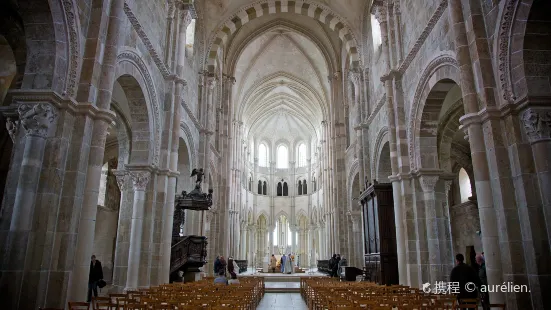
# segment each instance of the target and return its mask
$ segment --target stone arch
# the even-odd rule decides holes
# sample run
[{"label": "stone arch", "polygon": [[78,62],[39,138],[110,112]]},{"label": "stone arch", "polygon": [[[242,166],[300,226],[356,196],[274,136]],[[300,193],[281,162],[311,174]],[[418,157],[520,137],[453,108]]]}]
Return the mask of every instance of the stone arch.
[{"label": "stone arch", "polygon": [[11,7],[11,3],[6,0],[5,4],[0,5],[0,93],[0,105],[2,105],[8,89],[20,88],[26,67],[27,47],[23,22],[17,11]]},{"label": "stone arch", "polygon": [[[141,141],[143,145],[147,145],[147,150],[149,153],[147,156],[147,163],[155,165],[158,165],[160,156],[160,145],[161,137],[160,114],[158,101],[153,79],[146,64],[143,62],[142,57],[132,50],[127,50],[121,52],[117,57],[116,80],[120,80],[122,76],[133,79],[123,79],[123,82],[127,82],[134,87],[139,86],[142,93],[138,100],[143,100],[143,104],[140,108],[136,107],[136,111],[133,111],[134,106],[129,102],[132,113],[132,130],[135,141]],[[134,128],[134,121],[138,121],[140,128]],[[144,120],[147,116],[147,126],[145,126]],[[136,134],[137,129],[141,134]]]},{"label": "stone arch", "polygon": [[191,158],[191,152],[192,148],[182,137],[180,140],[178,150],[178,162],[177,169],[180,174],[178,178],[178,192],[185,190],[189,192],[193,189],[193,182],[190,178],[191,173],[191,169],[193,169]]},{"label": "stone arch", "polygon": [[391,163],[390,156],[390,144],[388,138],[382,145],[378,153],[377,160],[376,165],[377,163],[375,178],[378,182],[383,183],[390,183],[389,177],[392,173]]},{"label": "stone arch", "polygon": [[[423,114],[425,115],[425,125],[430,125],[426,122],[432,122],[431,127],[438,125],[429,116],[428,109],[437,107],[429,104],[426,109],[426,102],[435,85],[442,80],[450,81],[460,86],[460,80],[459,65],[454,56],[447,54],[443,54],[436,57],[429,62],[422,74],[414,95],[413,104],[409,113],[407,133],[409,150],[410,167],[412,171],[419,169],[420,154],[420,150],[418,145]],[[435,149],[435,155],[433,161],[437,161],[437,153]],[[436,128],[431,129],[436,131]]]},{"label": "stone arch", "polygon": [[148,104],[143,91],[144,89],[139,81],[131,75],[127,74],[118,75],[117,81],[121,86],[127,98],[130,110],[130,116],[132,135],[132,151],[130,155],[130,163],[135,164],[150,164],[152,161],[152,152],[150,132],[151,132],[151,123],[148,111]]},{"label": "stone arch", "polygon": [[350,64],[350,68],[356,68],[360,66],[359,50],[352,30],[340,16],[324,5],[311,3],[307,1],[269,0],[261,0],[243,7],[235,14],[231,16],[217,28],[218,30],[210,41],[208,51],[206,54],[206,63],[208,71],[213,72],[217,72],[216,62],[219,57],[226,48],[232,37],[241,27],[250,21],[265,15],[280,13],[293,13],[313,18],[318,21],[325,24],[331,29],[338,33],[339,37],[343,42],[349,58]]},{"label": "stone arch", "polygon": [[352,187],[354,180],[355,176],[359,174],[359,162],[356,158],[356,160],[354,160],[350,167],[347,178],[348,192],[348,197],[353,198],[354,196],[354,192]]},{"label": "stone arch", "polygon": [[131,151],[131,147],[132,135],[130,123],[126,118],[120,109],[120,108],[116,102],[112,102],[111,108],[115,113],[117,117],[115,121],[115,128],[117,136],[118,148],[118,162],[117,169],[124,169],[124,165],[129,163]]},{"label": "stone arch", "polygon": [[197,149],[195,143],[191,130],[190,130],[188,125],[184,122],[180,122],[180,127],[182,132],[184,133],[179,136],[183,139],[188,149],[190,167],[195,167],[196,159],[196,155],[194,151],[192,150]]},{"label": "stone arch", "polygon": [[381,153],[381,151],[385,143],[389,141],[388,134],[388,127],[384,126],[378,131],[377,137],[375,141],[375,146],[372,151],[371,158],[373,159],[371,162],[371,176],[368,176],[369,179],[377,178],[377,166],[379,162],[379,157]]},{"label": "stone arch", "polygon": [[56,21],[60,16],[64,16],[65,9],[61,3],[66,1],[58,1],[50,0],[46,1],[36,0],[19,0],[17,12],[20,12],[21,19],[24,29],[27,49],[26,57],[27,61],[22,81],[21,88],[30,89],[51,89],[60,93],[64,93],[66,89],[67,77],[69,70],[68,44],[76,41],[69,41],[64,27],[56,26]]},{"label": "stone arch", "polygon": [[460,124],[459,120],[464,114],[463,104],[462,100],[458,100],[451,106],[443,117],[438,126],[437,134],[438,134],[437,140],[438,146],[438,159],[440,164],[440,168],[445,171],[451,172],[452,166],[451,160],[452,148],[452,144],[454,136],[459,129]]},{"label": "stone arch", "polygon": [[333,68],[338,67],[331,53],[317,37],[309,33],[307,29],[292,22],[287,20],[278,18],[276,20],[266,23],[248,35],[246,39],[243,42],[239,42],[239,47],[230,50],[230,52],[225,55],[228,60],[227,64],[228,66],[227,71],[230,72],[230,75],[234,75],[236,65],[243,51],[248,47],[249,43],[253,41],[264,33],[271,31],[277,28],[283,28],[300,34],[304,36],[314,43],[319,50],[323,54],[326,65],[329,68]]}]

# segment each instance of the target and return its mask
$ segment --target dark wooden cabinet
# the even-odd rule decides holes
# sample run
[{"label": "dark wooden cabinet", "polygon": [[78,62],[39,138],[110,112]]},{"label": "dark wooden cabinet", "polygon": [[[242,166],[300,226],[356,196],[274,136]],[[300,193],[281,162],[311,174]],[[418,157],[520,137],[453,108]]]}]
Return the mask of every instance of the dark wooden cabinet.
[{"label": "dark wooden cabinet", "polygon": [[364,242],[365,272],[368,279],[374,282],[385,285],[398,284],[399,280],[398,275],[395,222],[392,184],[375,184],[370,186],[360,195],[360,199],[362,206],[362,219],[364,238]]}]

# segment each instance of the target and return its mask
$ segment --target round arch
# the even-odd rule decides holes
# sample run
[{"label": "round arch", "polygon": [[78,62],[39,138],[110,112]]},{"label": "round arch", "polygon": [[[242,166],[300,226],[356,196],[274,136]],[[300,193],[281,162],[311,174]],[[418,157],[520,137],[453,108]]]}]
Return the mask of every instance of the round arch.
[{"label": "round arch", "polygon": [[[160,114],[156,91],[152,77],[146,65],[143,61],[141,56],[132,50],[124,50],[117,57],[117,65],[115,78],[125,90],[123,83],[128,83],[127,87],[132,87],[136,91],[138,86],[142,93],[141,97],[136,99],[143,100],[143,105],[130,107],[132,112],[132,119],[133,143],[139,141],[146,145],[149,153],[147,163],[155,165],[158,165],[160,156],[160,143],[161,137]],[[138,119],[140,124],[136,128],[134,122]],[[143,124],[143,119],[147,119],[147,125]],[[144,134],[136,134],[137,129]],[[121,77],[124,78],[121,84]]]},{"label": "round arch", "polygon": [[455,84],[460,85],[460,81],[459,64],[453,55],[446,54],[442,54],[431,60],[421,76],[420,81],[416,89],[413,101],[413,105],[410,111],[408,121],[407,135],[408,141],[410,165],[411,170],[416,170],[421,167],[418,161],[420,157],[420,149],[417,143],[419,142],[421,124],[423,115],[426,111],[425,107],[427,99],[436,84],[443,80],[452,80]]},{"label": "round arch", "polygon": [[[218,58],[227,47],[235,33],[242,27],[249,22],[257,18],[267,15],[282,13],[296,14],[306,16],[325,24],[331,29],[336,32],[344,44],[347,52],[350,64],[350,68],[356,68],[360,66],[360,61],[358,45],[351,29],[338,14],[329,8],[323,5],[306,1],[299,2],[284,0],[261,0],[243,7],[236,13],[232,15],[217,27],[217,31],[209,41],[206,62],[208,71],[213,72],[217,72],[217,67],[216,62]],[[294,2],[295,6],[291,6]]]}]

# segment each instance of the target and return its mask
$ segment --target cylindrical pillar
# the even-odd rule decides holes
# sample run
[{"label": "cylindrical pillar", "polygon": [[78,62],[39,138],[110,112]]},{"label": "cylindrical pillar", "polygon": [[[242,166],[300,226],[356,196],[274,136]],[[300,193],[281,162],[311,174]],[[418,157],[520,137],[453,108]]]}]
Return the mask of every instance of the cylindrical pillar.
[{"label": "cylindrical pillar", "polygon": [[131,225],[130,242],[128,261],[127,281],[125,291],[138,289],[138,281],[140,272],[139,268],[140,266],[141,242],[143,229],[143,225],[145,206],[145,195],[147,186],[151,177],[150,172],[138,171],[131,171],[130,174],[131,175],[134,187],[134,200]]}]

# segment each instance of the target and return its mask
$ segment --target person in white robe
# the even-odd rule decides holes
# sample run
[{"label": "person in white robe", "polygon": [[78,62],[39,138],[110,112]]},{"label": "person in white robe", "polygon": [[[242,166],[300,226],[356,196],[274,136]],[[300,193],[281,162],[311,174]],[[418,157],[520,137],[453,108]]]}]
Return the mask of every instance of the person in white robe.
[{"label": "person in white robe", "polygon": [[288,274],[292,274],[293,272],[293,264],[291,256],[291,254],[290,254],[286,257],[285,262],[285,273]]}]

